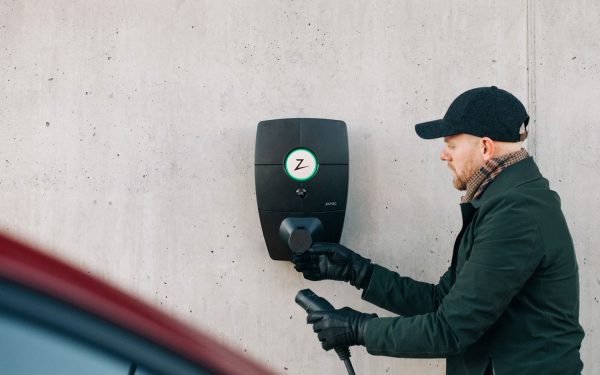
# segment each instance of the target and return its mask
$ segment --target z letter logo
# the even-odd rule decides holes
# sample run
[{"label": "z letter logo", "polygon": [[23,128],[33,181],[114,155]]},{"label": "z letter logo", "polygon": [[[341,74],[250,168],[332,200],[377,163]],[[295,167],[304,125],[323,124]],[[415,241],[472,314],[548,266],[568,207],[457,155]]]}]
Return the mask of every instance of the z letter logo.
[{"label": "z letter logo", "polygon": [[318,161],[314,153],[308,149],[302,148],[298,148],[289,152],[285,158],[283,165],[285,173],[293,180],[299,182],[305,182],[311,180],[315,175],[318,169]]},{"label": "z letter logo", "polygon": [[310,167],[306,165],[301,167],[301,165],[304,160],[305,159],[295,159],[299,162],[298,164],[294,170],[295,171],[305,168]]}]

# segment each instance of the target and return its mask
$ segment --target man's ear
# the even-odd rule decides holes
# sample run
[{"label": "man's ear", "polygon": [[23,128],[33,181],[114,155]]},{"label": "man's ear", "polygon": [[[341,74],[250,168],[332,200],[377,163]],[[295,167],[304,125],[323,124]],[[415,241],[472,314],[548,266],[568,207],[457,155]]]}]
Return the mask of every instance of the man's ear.
[{"label": "man's ear", "polygon": [[482,143],[482,154],[483,158],[486,162],[494,157],[495,149],[495,145],[493,140],[492,140],[488,137],[483,137],[481,141]]}]

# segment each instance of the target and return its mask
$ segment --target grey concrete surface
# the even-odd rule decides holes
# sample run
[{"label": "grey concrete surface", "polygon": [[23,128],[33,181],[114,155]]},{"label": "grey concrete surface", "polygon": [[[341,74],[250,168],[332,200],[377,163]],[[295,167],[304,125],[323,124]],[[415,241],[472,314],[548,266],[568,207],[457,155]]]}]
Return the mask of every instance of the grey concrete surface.
[{"label": "grey concrete surface", "polygon": [[[534,121],[528,147],[560,196],[575,240],[581,275],[581,322],[587,334],[583,344],[584,374],[599,374],[600,317],[599,195],[595,192],[600,179],[600,108],[600,5],[597,1],[519,0],[495,1],[172,1],[2,1],[0,10],[0,230],[27,239],[195,325],[283,374],[343,374],[343,366],[332,353],[323,352],[293,298],[297,291],[308,286],[341,307],[345,305],[386,316],[392,315],[361,301],[359,291],[336,282],[311,283],[302,279],[288,263],[270,261],[262,238],[255,200],[253,161],[256,124],[261,120],[285,117],[323,117],[345,120],[349,129],[351,182],[343,243],[381,264],[424,281],[435,282],[449,264],[453,239],[460,226],[459,193],[453,190],[446,166],[438,160],[441,142],[419,140],[412,124],[442,116],[451,100],[465,89],[495,84],[512,92],[527,104]],[[363,348],[354,348],[353,361],[358,374],[443,374],[445,361],[370,357]]]}]

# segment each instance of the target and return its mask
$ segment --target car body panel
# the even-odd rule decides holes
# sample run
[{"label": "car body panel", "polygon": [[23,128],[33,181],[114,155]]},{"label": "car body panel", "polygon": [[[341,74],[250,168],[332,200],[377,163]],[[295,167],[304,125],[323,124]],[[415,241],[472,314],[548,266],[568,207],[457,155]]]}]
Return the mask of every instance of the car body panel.
[{"label": "car body panel", "polygon": [[166,314],[87,274],[66,263],[21,242],[0,234],[0,277],[69,304],[90,314],[114,324],[173,352],[192,362],[217,374],[228,374],[235,375],[274,374],[269,370],[242,356],[195,329],[170,317]]}]

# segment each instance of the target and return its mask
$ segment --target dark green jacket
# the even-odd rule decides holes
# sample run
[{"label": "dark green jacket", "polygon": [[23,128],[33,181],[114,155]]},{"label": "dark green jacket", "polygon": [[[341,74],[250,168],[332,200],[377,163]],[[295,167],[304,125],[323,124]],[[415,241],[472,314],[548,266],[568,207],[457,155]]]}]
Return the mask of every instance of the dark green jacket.
[{"label": "dark green jacket", "polygon": [[363,292],[363,298],[402,317],[372,319],[366,327],[366,348],[370,354],[414,358],[447,357],[447,374],[489,374],[504,375],[529,374],[579,374],[583,366],[579,351],[584,334],[578,321],[579,307],[578,268],[571,237],[560,207],[560,199],[540,173],[532,158],[527,158],[500,173],[479,199],[461,205],[463,226],[456,240],[451,266],[436,285],[416,281],[375,265],[369,285]]}]

